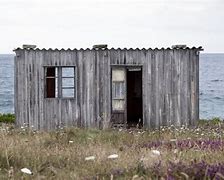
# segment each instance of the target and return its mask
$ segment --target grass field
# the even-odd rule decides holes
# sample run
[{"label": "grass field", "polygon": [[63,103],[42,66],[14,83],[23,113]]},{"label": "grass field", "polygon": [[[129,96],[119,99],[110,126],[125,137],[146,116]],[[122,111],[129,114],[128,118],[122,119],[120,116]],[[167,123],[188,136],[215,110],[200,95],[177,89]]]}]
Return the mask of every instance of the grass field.
[{"label": "grass field", "polygon": [[[184,127],[177,128],[173,127],[161,127],[160,130],[148,131],[133,129],[126,130],[122,129],[110,130],[80,129],[76,128],[68,129],[63,129],[51,132],[40,132],[30,131],[25,128],[18,129],[14,129],[12,124],[2,124],[0,127],[0,179],[134,179],[138,180],[143,179],[224,179],[224,123],[217,119],[210,121],[201,121],[197,127],[191,129]],[[26,174],[21,171],[22,168],[28,168],[33,174]],[[110,159],[107,157],[113,155]]]}]

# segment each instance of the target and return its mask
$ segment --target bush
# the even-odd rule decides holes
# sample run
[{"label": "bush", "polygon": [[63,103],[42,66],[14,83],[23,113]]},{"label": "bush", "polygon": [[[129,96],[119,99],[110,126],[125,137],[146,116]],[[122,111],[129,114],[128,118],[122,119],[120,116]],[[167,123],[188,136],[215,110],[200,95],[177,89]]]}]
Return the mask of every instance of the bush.
[{"label": "bush", "polygon": [[0,114],[0,123],[14,123],[15,121],[15,115],[13,114]]},{"label": "bush", "polygon": [[223,122],[220,118],[216,117],[215,116],[212,120],[211,118],[211,122],[214,124],[218,124],[222,122]]}]

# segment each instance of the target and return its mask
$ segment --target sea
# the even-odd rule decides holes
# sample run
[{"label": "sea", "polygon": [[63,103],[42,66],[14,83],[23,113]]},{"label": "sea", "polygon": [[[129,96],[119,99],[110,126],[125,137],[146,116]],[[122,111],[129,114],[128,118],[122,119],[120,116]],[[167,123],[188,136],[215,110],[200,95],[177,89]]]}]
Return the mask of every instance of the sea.
[{"label": "sea", "polygon": [[[218,118],[224,119],[224,54],[204,54],[206,53],[200,55],[200,81],[199,85],[200,89],[200,119],[210,119],[216,117],[220,117]],[[14,113],[14,54],[2,54],[0,57],[0,113]]]}]

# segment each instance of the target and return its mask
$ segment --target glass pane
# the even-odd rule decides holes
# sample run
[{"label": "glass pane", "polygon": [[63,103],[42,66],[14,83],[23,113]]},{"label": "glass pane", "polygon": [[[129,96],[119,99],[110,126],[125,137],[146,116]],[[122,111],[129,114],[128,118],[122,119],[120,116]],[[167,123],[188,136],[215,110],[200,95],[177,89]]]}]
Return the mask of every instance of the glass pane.
[{"label": "glass pane", "polygon": [[70,97],[74,98],[75,96],[74,89],[62,89],[62,97],[65,98]]},{"label": "glass pane", "polygon": [[112,103],[112,109],[116,111],[116,110],[119,111],[123,111],[124,109],[124,100],[113,100]]},{"label": "glass pane", "polygon": [[74,78],[62,78],[62,87],[74,87]]},{"label": "glass pane", "polygon": [[112,81],[125,81],[125,73],[124,69],[113,69],[112,72]]},{"label": "glass pane", "polygon": [[115,99],[124,99],[125,95],[125,86],[124,82],[113,82],[112,89],[112,98]]},{"label": "glass pane", "polygon": [[63,67],[62,70],[62,77],[74,77],[74,67]]}]

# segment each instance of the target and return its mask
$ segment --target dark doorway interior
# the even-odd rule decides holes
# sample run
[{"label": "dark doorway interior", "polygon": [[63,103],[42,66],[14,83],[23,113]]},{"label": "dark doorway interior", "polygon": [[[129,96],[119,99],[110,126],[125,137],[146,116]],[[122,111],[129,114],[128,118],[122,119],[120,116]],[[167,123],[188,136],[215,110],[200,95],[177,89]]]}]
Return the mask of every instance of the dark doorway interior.
[{"label": "dark doorway interior", "polygon": [[133,69],[133,68],[131,69],[127,69],[127,121],[128,127],[137,127],[135,126],[142,127],[143,125],[142,104],[142,72],[141,68],[137,68]]}]

